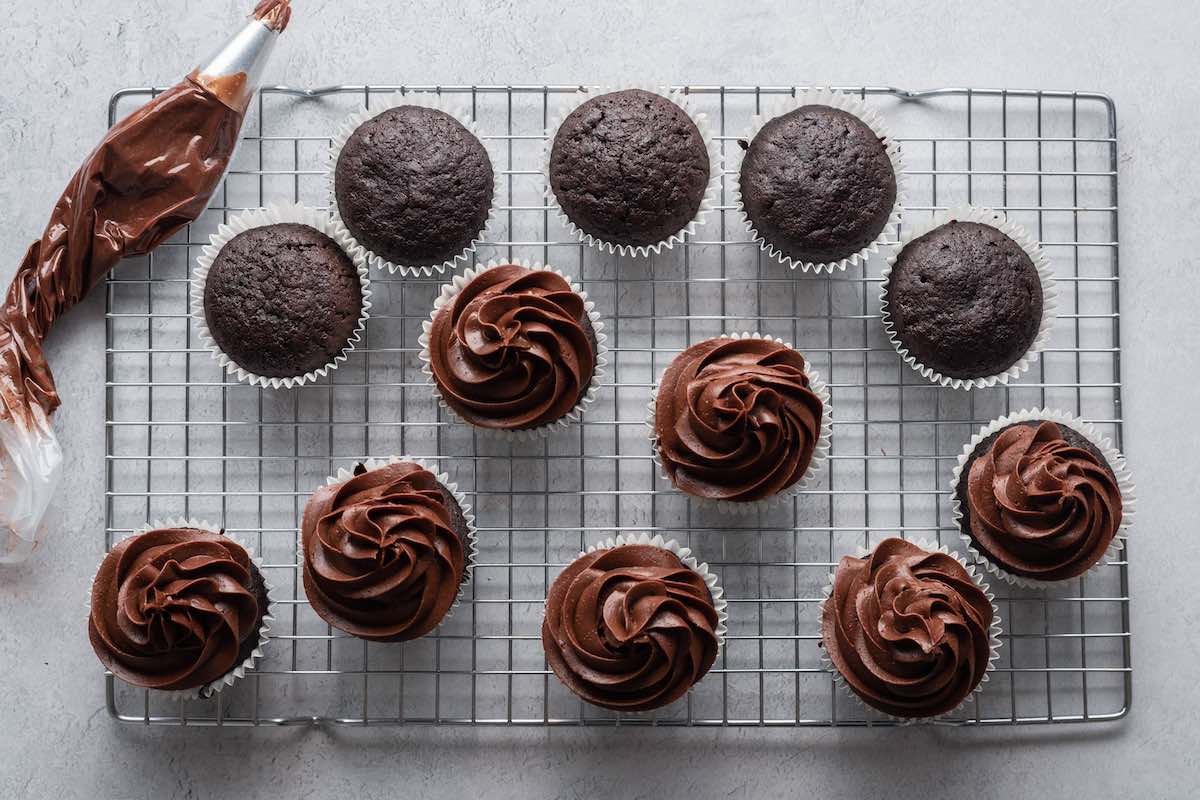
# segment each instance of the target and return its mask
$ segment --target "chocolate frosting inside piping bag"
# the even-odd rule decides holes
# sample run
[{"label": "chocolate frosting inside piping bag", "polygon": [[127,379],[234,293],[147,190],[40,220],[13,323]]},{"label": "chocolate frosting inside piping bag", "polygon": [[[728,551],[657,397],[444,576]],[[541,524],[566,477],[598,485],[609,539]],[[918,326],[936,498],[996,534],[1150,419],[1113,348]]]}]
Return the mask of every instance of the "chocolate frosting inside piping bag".
[{"label": "chocolate frosting inside piping bag", "polygon": [[224,174],[237,143],[245,109],[257,86],[274,41],[290,17],[289,0],[265,0],[245,27],[201,67],[114,126],[76,172],[56,204],[41,239],[30,245],[0,308],[0,563],[22,561],[32,550],[38,529],[61,475],[62,452],[48,419],[60,402],[42,344],[55,321],[84,297],[122,258],[146,254],[201,214]]}]

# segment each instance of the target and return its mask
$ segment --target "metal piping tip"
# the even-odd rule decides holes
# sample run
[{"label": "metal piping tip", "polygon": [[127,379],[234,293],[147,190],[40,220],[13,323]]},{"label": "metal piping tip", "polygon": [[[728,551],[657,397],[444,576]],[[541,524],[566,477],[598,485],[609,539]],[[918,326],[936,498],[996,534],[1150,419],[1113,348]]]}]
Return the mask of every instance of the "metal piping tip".
[{"label": "metal piping tip", "polygon": [[244,111],[261,85],[264,71],[279,35],[286,27],[291,17],[290,0],[263,0],[258,5],[251,20],[223,46],[189,75],[192,80],[210,91],[224,104],[238,111]]}]

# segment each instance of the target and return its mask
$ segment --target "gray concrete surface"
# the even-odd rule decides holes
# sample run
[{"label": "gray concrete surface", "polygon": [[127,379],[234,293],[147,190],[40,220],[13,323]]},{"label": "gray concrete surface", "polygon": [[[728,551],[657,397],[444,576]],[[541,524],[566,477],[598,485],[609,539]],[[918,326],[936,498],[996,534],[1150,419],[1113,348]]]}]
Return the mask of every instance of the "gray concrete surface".
[{"label": "gray concrete surface", "polygon": [[[103,513],[103,322],[99,296],[72,313],[51,336],[50,355],[65,403],[57,418],[70,486],[55,511],[52,537],[27,566],[0,573],[0,797],[624,797],[1001,797],[1006,796],[1195,797],[1200,783],[1197,670],[1200,651],[1193,575],[1200,552],[1195,522],[1200,470],[1193,427],[1200,397],[1195,244],[1200,207],[1194,140],[1200,123],[1200,91],[1194,74],[1200,18],[1179,2],[860,2],[575,2],[297,0],[295,20],[272,66],[274,79],[299,86],[343,82],[485,83],[667,81],[706,83],[884,83],[913,88],[953,85],[1094,89],[1114,95],[1120,115],[1126,447],[1142,497],[1132,566],[1135,700],[1131,716],[1118,724],[1055,729],[843,731],[685,730],[153,730],[116,726],[104,713],[101,681],[83,633],[80,597],[100,554]],[[107,97],[120,86],[171,82],[228,31],[251,0],[0,1],[0,272],[5,284],[75,164],[101,134]]]}]

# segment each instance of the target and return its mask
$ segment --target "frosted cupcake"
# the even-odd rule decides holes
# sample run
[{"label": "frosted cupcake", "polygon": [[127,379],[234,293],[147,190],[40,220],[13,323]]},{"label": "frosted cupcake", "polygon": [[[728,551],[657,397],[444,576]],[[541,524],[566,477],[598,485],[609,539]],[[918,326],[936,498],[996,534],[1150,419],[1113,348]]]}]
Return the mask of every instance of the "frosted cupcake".
[{"label": "frosted cupcake", "polygon": [[665,706],[684,696],[714,665],[725,634],[726,603],[714,575],[674,541],[642,534],[620,536],[589,549],[563,571],[549,589],[541,637],[548,662],[555,674],[572,692],[591,704],[621,712],[647,711]]},{"label": "frosted cupcake", "polygon": [[946,550],[930,550],[899,538],[889,538],[861,557],[843,556],[831,578],[827,596],[821,607],[821,644],[829,665],[850,692],[865,704],[888,715],[903,719],[927,719],[949,714],[965,702],[987,677],[999,645],[999,621],[985,584]]},{"label": "frosted cupcake", "polygon": [[716,503],[728,510],[751,510],[803,487],[827,455],[832,427],[829,391],[801,354],[780,340],[753,334],[738,334],[703,341],[688,348],[671,362],[657,387],[648,422],[655,454],[666,476],[679,490],[702,500]]},{"label": "frosted cupcake", "polygon": [[577,419],[595,396],[607,362],[603,324],[586,294],[559,271],[536,264],[491,262],[486,266],[467,271],[443,288],[421,338],[424,369],[444,407],[467,423],[489,433],[516,436],[544,435]]},{"label": "frosted cupcake", "polygon": [[240,678],[260,655],[270,629],[268,585],[246,549],[223,534],[193,526],[203,524],[180,521],[170,522],[119,542],[105,557],[94,579],[90,601],[88,636],[97,657],[114,676],[136,687],[182,693],[191,696],[207,696]]},{"label": "frosted cupcake", "polygon": [[452,609],[468,576],[475,546],[470,508],[445,475],[437,475],[416,462],[394,459],[386,463],[358,464],[352,472],[341,472],[308,498],[301,526],[304,590],[314,611],[331,626],[362,639],[385,642],[416,639],[435,629]]},{"label": "frosted cupcake", "polygon": [[1131,521],[1134,500],[1132,479],[1120,453],[1089,424],[1061,412],[1036,409],[1017,413],[989,424],[966,445],[954,473],[954,510],[963,538],[973,555],[995,573],[1010,582],[1026,585],[1047,584],[1075,578],[1114,556]]}]

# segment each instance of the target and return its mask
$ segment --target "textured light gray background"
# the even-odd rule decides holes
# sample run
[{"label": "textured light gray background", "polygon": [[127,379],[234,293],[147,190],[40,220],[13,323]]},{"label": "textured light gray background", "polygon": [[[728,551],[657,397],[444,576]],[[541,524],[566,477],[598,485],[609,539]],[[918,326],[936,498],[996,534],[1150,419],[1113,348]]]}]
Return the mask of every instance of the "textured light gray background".
[{"label": "textured light gray background", "polygon": [[[57,327],[48,350],[65,404],[55,421],[67,454],[67,483],[46,543],[28,566],[0,573],[0,796],[7,797],[435,797],[850,796],[999,796],[1186,797],[1198,791],[1196,664],[1200,654],[1192,565],[1200,558],[1195,511],[1200,482],[1194,422],[1199,399],[1194,242],[1200,211],[1194,141],[1200,122],[1200,89],[1194,74],[1200,19],[1179,2],[876,2],[601,2],[296,0],[296,17],[272,65],[272,78],[298,86],[342,82],[487,83],[666,81],[676,82],[890,84],[914,89],[947,85],[1098,89],[1115,96],[1120,116],[1126,450],[1141,488],[1136,553],[1132,563],[1135,695],[1132,716],[1116,725],[1045,729],[833,731],[697,730],[146,730],[115,725],[103,711],[102,685],[82,627],[81,596],[100,555],[103,487],[103,327],[100,297],[93,297]],[[101,135],[107,96],[124,85],[172,82],[231,29],[252,0],[0,0],[0,272],[5,284],[74,166]]]}]

